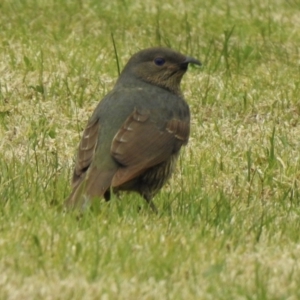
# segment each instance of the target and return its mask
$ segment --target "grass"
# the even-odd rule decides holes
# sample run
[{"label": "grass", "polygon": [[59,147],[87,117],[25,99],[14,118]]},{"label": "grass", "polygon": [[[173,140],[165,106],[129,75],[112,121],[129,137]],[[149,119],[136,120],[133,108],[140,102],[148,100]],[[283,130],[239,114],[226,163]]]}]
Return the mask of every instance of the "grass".
[{"label": "grass", "polygon": [[[300,265],[300,217],[300,139],[299,114],[300,76],[299,53],[300,34],[299,1],[272,1],[181,1],[83,1],[41,0],[13,1],[3,0],[0,5],[0,75],[0,299],[263,299],[299,299]],[[111,35],[113,35],[121,69],[129,57],[139,49],[157,45],[169,46],[203,61],[202,69],[190,68],[181,85],[192,112],[192,129],[190,143],[182,152],[175,176],[154,200],[160,213],[155,216],[137,195],[131,194],[102,205],[97,213],[87,212],[79,221],[73,213],[63,213],[62,204],[70,191],[70,180],[75,154],[83,128],[97,103],[113,86],[119,73]]]}]

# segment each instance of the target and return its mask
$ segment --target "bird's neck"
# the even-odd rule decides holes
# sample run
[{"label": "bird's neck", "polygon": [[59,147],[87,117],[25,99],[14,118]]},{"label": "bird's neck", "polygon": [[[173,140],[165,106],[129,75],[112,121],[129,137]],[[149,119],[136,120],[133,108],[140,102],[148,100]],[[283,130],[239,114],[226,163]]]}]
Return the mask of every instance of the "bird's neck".
[{"label": "bird's neck", "polygon": [[162,83],[156,82],[151,82],[151,80],[146,80],[142,78],[134,76],[126,76],[126,74],[121,74],[115,85],[116,88],[122,87],[133,88],[137,88],[156,87],[161,88],[170,92],[180,97],[183,97],[179,84],[165,85],[160,84]]}]

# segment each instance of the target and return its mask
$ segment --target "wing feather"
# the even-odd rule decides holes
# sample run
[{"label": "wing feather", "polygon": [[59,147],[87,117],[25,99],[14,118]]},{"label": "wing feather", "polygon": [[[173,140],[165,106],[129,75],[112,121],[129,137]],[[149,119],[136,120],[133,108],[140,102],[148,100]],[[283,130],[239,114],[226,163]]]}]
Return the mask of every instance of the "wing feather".
[{"label": "wing feather", "polygon": [[72,182],[73,187],[77,186],[81,181],[90,165],[93,160],[95,151],[97,144],[100,126],[99,119],[95,118],[94,120],[90,120],[83,133],[83,135],[81,140],[79,146],[76,163],[73,175]]},{"label": "wing feather", "polygon": [[111,153],[115,160],[122,165],[115,174],[112,181],[112,186],[118,186],[126,182],[142,173],[147,169],[152,167],[168,159],[170,156],[178,151],[182,145],[187,143],[189,135],[189,122],[176,119],[171,119],[162,130],[154,121],[151,120],[151,115],[149,111],[140,111],[135,109],[131,115],[129,116],[115,136],[112,143],[111,149]]}]

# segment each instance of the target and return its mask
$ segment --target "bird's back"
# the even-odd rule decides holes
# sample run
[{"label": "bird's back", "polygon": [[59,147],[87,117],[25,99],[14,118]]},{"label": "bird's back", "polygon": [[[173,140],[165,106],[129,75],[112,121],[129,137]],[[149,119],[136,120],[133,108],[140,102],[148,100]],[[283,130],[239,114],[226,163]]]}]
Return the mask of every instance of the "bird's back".
[{"label": "bird's back", "polygon": [[141,82],[139,85],[131,86],[118,86],[109,93],[99,104],[92,118],[99,118],[100,127],[98,143],[99,157],[103,147],[103,154],[108,155],[107,149],[110,149],[112,141],[119,129],[135,108],[142,111],[149,111],[151,120],[159,129],[163,129],[168,121],[174,118],[189,123],[190,119],[190,114],[188,105],[182,97],[174,94],[162,88]]}]

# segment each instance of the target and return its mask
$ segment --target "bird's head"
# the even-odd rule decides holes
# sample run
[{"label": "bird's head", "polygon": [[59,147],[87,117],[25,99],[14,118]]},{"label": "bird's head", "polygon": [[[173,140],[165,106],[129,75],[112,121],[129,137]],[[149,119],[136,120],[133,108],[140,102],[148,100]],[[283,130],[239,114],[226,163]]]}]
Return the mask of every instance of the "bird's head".
[{"label": "bird's head", "polygon": [[201,65],[200,61],[194,58],[187,56],[168,48],[156,47],[142,50],[131,57],[121,74],[119,80],[126,81],[132,77],[157,86],[167,89],[176,94],[180,94],[180,83],[182,78],[188,67],[189,63]]}]

